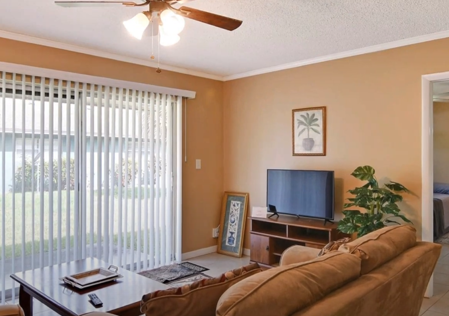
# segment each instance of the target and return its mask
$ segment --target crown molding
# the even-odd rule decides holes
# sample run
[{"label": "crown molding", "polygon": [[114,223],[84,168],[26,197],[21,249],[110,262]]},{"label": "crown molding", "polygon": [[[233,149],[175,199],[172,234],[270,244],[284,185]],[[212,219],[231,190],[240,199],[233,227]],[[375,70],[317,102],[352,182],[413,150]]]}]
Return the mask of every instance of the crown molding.
[{"label": "crown molding", "polygon": [[[0,38],[4,38],[13,40],[23,42],[45,46],[65,50],[80,53],[100,57],[115,60],[134,64],[157,68],[157,63],[142,59],[125,56],[85,47],[69,44],[51,40],[30,36],[6,31],[0,30]],[[221,81],[223,81],[223,77],[198,71],[168,65],[160,64],[159,67],[164,70],[171,71],[194,76]]]},{"label": "crown molding", "polygon": [[[161,69],[209,79],[221,81],[227,81],[249,77],[308,65],[350,57],[411,45],[445,38],[449,38],[449,30],[410,38],[381,44],[329,55],[279,65],[255,70],[238,74],[226,76],[215,75],[184,68],[167,65],[159,65]],[[66,50],[99,57],[121,61],[150,67],[157,68],[157,63],[146,60],[121,55],[84,47],[21,34],[0,30],[0,37],[18,41]]]},{"label": "crown molding", "polygon": [[405,39],[386,43],[343,52],[300,61],[260,69],[239,74],[232,75],[223,77],[223,81],[227,81],[274,72],[308,65],[355,56],[401,47],[421,43],[445,38],[449,37],[449,30]]}]

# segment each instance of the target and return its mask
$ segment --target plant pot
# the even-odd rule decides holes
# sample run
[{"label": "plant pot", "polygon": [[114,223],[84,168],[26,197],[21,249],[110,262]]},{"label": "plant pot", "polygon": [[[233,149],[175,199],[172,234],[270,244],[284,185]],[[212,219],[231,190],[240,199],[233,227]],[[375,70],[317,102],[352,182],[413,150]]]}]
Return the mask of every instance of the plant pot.
[{"label": "plant pot", "polygon": [[302,145],[304,149],[304,150],[309,151],[311,151],[314,145],[314,139],[312,138],[307,138],[303,139]]}]

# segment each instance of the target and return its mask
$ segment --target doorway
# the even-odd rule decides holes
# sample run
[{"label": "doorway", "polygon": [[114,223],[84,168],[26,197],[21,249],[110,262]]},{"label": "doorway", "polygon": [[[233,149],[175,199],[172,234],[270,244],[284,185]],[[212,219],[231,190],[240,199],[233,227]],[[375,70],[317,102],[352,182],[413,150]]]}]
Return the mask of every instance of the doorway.
[{"label": "doorway", "polygon": [[[422,241],[434,242],[434,230],[433,223],[434,219],[433,210],[433,200],[434,164],[433,125],[433,104],[434,84],[440,82],[449,81],[449,72],[441,73],[422,75]],[[429,282],[425,295],[427,297],[433,296],[433,275]]]}]

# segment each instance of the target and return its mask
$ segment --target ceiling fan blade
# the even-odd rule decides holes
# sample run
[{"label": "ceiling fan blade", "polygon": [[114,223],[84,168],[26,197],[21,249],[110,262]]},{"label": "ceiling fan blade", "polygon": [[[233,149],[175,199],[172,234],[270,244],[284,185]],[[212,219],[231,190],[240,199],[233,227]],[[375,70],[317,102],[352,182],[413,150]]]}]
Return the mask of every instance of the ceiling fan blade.
[{"label": "ceiling fan blade", "polygon": [[76,7],[97,6],[114,6],[120,4],[120,5],[129,6],[139,6],[136,3],[128,1],[55,1],[55,5],[56,4],[63,7]]},{"label": "ceiling fan blade", "polygon": [[208,12],[195,9],[183,6],[179,8],[178,14],[181,13],[181,15],[187,18],[202,22],[211,25],[231,31],[239,27],[242,23],[242,21],[215,14]]}]

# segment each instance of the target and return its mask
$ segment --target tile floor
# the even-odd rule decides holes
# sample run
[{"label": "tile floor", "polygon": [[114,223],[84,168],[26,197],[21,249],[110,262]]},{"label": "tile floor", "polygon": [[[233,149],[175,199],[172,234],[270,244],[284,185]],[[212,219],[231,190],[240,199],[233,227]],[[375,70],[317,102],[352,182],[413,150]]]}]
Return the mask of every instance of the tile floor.
[{"label": "tile floor", "polygon": [[434,293],[433,297],[429,298],[424,298],[421,309],[420,315],[425,316],[436,316],[449,315],[449,244],[443,244],[442,251],[439,259],[436,266],[434,276]]},{"label": "tile floor", "polygon": [[[435,270],[434,279],[434,296],[431,298],[424,298],[424,299],[421,309],[420,316],[438,316],[449,315],[449,245],[443,245],[442,251]],[[215,253],[210,254],[186,260],[193,263],[209,268],[205,273],[211,276],[217,276],[226,271],[243,266],[249,263],[249,257],[245,256],[241,258],[236,258]],[[35,315],[40,316],[56,316],[57,314],[52,312],[48,308],[37,301],[35,301],[34,308]]]}]

